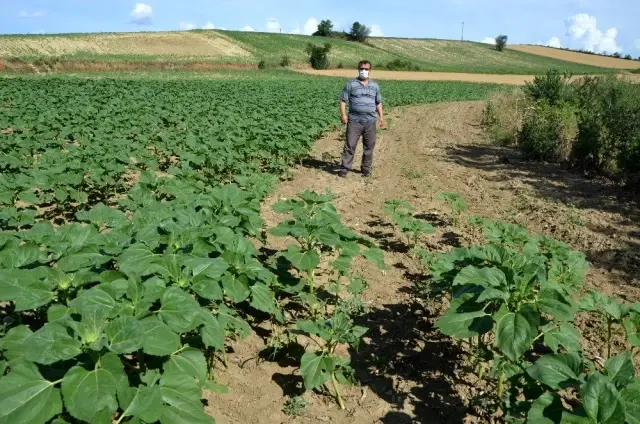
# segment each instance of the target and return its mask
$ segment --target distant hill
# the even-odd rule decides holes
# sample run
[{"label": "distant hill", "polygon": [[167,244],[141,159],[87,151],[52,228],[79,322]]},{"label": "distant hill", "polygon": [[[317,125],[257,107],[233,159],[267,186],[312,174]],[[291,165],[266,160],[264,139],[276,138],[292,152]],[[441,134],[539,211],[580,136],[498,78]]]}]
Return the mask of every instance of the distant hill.
[{"label": "distant hill", "polygon": [[268,66],[278,66],[286,55],[294,68],[308,66],[305,48],[309,42],[318,44],[331,43],[332,49],[329,55],[332,67],[354,68],[360,59],[368,59],[379,69],[394,61],[412,70],[504,74],[536,74],[553,67],[578,73],[593,73],[614,72],[604,63],[600,67],[568,61],[561,58],[521,51],[523,46],[515,46],[499,53],[490,45],[480,43],[430,39],[370,38],[365,45],[340,39],[296,35],[253,32],[206,30],[192,31],[38,35],[14,35],[0,36],[0,57],[8,67],[35,63],[63,69],[103,63],[105,67],[129,69],[135,67],[176,65],[195,69],[230,66],[253,67],[263,59]]}]

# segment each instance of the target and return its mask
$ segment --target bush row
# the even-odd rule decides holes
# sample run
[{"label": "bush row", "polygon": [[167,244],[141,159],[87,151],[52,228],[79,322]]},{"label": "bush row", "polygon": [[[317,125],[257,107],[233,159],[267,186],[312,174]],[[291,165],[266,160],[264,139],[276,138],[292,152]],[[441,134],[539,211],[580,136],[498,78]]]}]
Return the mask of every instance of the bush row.
[{"label": "bush row", "polygon": [[640,180],[640,86],[615,76],[588,76],[577,78],[551,70],[544,75],[538,76],[521,90],[496,95],[489,100],[484,112],[483,124],[491,138],[504,144],[518,145],[528,159],[567,163],[627,184],[637,184]]}]

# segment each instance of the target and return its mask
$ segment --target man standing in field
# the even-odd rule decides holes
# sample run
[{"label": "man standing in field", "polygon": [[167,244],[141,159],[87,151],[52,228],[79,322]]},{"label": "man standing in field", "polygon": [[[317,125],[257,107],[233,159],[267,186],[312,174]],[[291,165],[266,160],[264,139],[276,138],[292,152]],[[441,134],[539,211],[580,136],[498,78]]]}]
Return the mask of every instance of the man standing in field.
[{"label": "man standing in field", "polygon": [[[358,140],[362,135],[363,141],[363,153],[361,169],[362,175],[366,177],[370,176],[376,139],[376,128],[378,115],[381,128],[386,128],[384,119],[381,94],[379,85],[374,81],[369,79],[369,73],[371,69],[371,63],[363,59],[358,65],[359,77],[347,82],[344,87],[341,98],[340,105],[342,123],[347,125],[347,134],[342,157],[341,169],[339,175],[341,177],[346,177],[352,166]],[[347,101],[349,105],[349,113],[347,116],[346,107]]]}]

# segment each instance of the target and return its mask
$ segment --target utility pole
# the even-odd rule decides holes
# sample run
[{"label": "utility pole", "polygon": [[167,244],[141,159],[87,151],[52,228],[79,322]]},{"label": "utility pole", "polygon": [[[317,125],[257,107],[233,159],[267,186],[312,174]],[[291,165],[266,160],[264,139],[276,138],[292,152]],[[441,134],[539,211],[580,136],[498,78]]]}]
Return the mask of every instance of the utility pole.
[{"label": "utility pole", "polygon": [[464,41],[464,22],[462,22],[462,30],[461,41]]}]

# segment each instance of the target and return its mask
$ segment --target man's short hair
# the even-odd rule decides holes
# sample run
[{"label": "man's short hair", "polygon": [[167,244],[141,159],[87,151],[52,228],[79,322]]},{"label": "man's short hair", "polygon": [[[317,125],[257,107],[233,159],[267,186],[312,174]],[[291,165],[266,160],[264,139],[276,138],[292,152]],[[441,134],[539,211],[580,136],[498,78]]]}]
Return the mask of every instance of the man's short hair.
[{"label": "man's short hair", "polygon": [[370,68],[372,68],[372,64],[367,60],[363,60],[358,63],[358,68],[362,67],[364,65],[369,65]]}]

